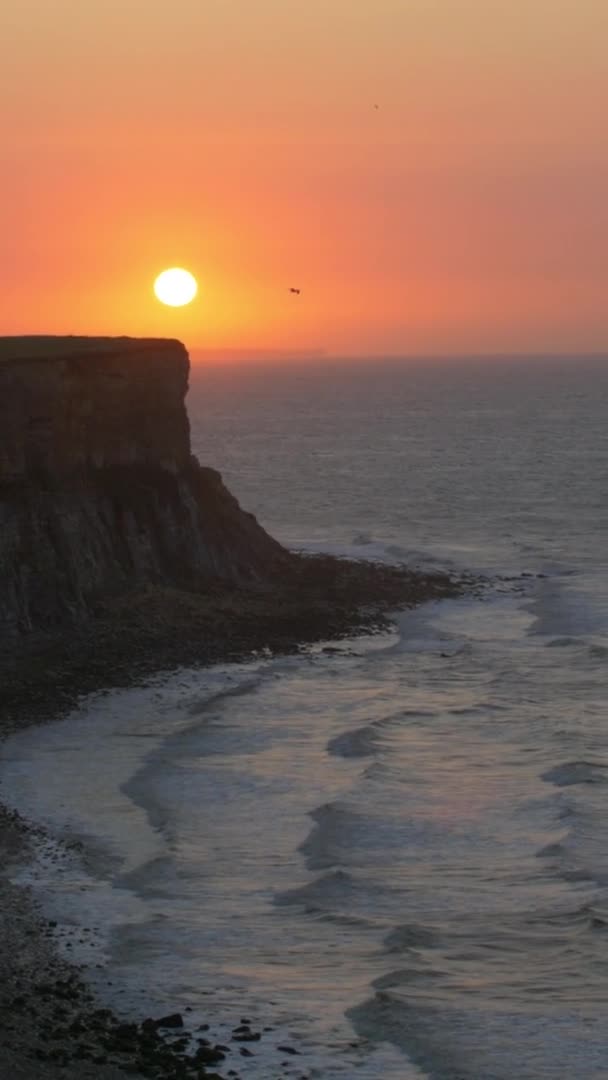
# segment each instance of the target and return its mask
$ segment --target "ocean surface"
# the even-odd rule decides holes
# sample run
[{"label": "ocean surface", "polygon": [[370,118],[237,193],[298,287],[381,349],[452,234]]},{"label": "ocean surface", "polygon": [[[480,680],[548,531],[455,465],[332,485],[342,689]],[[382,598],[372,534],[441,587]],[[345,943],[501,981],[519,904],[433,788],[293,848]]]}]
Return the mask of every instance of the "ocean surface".
[{"label": "ocean surface", "polygon": [[608,1076],[608,360],[540,360],[369,361],[194,369],[189,400],[194,450],[277,537],[293,547],[480,572],[490,580],[482,595],[425,606],[398,616],[394,632],[288,658],[257,656],[248,664],[160,676],[145,688],[96,695],[61,723],[22,733],[2,747],[1,796],[48,829],[34,865],[19,872],[57,920],[60,944],[123,1009],[182,1010],[224,1044],[243,1016],[263,1035],[245,1059],[234,1044],[230,1065],[246,1080],[284,1076],[376,1080],[567,1080]]}]

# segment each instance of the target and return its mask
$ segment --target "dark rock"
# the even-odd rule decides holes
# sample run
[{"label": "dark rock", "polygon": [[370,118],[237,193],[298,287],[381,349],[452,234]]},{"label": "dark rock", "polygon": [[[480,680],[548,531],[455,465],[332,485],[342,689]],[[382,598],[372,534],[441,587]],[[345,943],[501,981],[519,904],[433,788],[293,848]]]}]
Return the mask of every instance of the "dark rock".
[{"label": "dark rock", "polygon": [[113,1032],[114,1037],[119,1040],[124,1041],[131,1042],[137,1039],[138,1035],[138,1028],[136,1023],[121,1023],[116,1026]]},{"label": "dark rock", "polygon": [[197,1062],[205,1064],[216,1064],[221,1061],[225,1060],[225,1053],[217,1047],[202,1047],[202,1046],[197,1049],[194,1058]]},{"label": "dark rock", "polygon": [[146,1018],[141,1025],[142,1032],[152,1036],[157,1035],[158,1023],[157,1021],[151,1018]]},{"label": "dark rock", "polygon": [[190,1036],[185,1036],[173,1040],[170,1044],[172,1050],[182,1051],[186,1049],[190,1041]]},{"label": "dark rock", "polygon": [[155,1026],[158,1028],[180,1028],[184,1026],[183,1016],[179,1013],[174,1013],[163,1017],[155,1021]]}]

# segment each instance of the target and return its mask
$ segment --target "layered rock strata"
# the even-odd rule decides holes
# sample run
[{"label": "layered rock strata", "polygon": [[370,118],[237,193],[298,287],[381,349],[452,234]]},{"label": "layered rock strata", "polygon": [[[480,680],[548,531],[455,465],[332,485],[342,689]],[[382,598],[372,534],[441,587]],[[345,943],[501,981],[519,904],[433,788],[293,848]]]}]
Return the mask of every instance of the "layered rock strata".
[{"label": "layered rock strata", "polygon": [[215,581],[234,585],[271,580],[290,557],[233,498],[214,469],[204,468],[191,456],[188,418],[184,401],[188,385],[189,359],[183,344],[170,340],[115,338],[0,338],[0,640],[88,616],[100,599],[157,584],[199,589]]}]

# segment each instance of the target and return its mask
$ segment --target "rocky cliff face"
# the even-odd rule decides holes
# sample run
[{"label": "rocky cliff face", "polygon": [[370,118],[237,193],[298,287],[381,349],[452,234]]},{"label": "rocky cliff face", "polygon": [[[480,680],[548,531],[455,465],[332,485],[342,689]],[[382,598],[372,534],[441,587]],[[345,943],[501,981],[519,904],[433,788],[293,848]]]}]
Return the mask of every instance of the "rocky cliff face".
[{"label": "rocky cliff face", "polygon": [[189,425],[184,400],[188,383],[189,359],[182,344],[166,340],[62,338],[0,338],[0,640],[38,628],[46,628],[89,615],[99,599],[155,584],[199,589],[215,581],[238,585],[272,579],[290,557],[237,503],[214,470],[201,467],[190,453]]}]

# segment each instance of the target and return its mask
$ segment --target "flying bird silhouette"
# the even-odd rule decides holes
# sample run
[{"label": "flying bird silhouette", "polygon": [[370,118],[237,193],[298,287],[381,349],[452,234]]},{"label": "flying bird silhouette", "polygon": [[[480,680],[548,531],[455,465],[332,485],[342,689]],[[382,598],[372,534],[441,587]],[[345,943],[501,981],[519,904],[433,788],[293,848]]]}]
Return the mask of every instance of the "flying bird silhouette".
[{"label": "flying bird silhouette", "polygon": [[290,287],[289,292],[296,295],[300,295],[301,291],[301,289],[300,288]]}]

